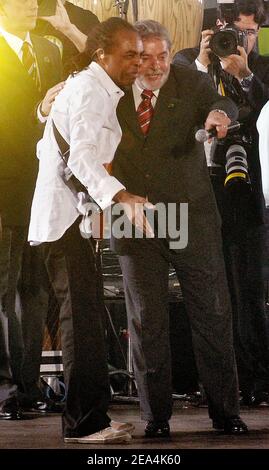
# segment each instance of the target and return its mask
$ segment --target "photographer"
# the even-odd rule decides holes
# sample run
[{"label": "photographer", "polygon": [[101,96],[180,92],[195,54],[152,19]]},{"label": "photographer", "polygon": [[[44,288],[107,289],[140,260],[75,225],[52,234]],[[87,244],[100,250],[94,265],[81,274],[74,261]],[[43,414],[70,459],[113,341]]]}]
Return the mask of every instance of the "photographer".
[{"label": "photographer", "polygon": [[[230,292],[233,308],[234,330],[234,344],[237,358],[240,386],[244,404],[254,405],[268,398],[268,386],[269,382],[268,363],[268,339],[266,335],[264,304],[264,293],[262,271],[262,262],[264,251],[264,202],[262,194],[256,123],[259,112],[268,98],[269,74],[269,58],[259,56],[254,50],[259,29],[264,20],[263,2],[258,0],[238,0],[234,2],[219,2],[217,30],[206,30],[202,32],[200,48],[186,49],[177,53],[174,58],[174,64],[189,66],[210,74],[213,82],[220,94],[228,96],[233,99],[239,108],[239,120],[242,124],[239,131],[232,133],[224,141],[214,141],[210,144],[206,143],[205,147],[211,180],[222,219],[223,246]],[[225,169],[225,164],[233,149],[236,144],[237,158],[244,159],[244,169],[227,176],[232,161],[230,158]]]}]

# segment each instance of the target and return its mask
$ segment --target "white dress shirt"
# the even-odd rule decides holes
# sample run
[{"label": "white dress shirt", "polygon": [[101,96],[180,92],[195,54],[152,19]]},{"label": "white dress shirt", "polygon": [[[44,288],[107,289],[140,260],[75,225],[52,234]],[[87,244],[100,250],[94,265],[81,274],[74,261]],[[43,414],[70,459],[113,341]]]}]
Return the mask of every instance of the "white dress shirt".
[{"label": "white dress shirt", "polygon": [[259,153],[261,169],[262,184],[265,200],[266,206],[269,206],[269,100],[263,108],[261,112],[257,121],[257,128],[259,132]]},{"label": "white dress shirt", "polygon": [[100,207],[104,209],[110,205],[115,194],[125,188],[117,179],[109,175],[102,164],[111,162],[122,135],[116,114],[116,109],[123,92],[97,63],[92,62],[88,68],[73,76],[69,77],[63,89],[56,98],[47,122],[43,138],[37,145],[37,155],[39,159],[39,171],[32,206],[30,225],[28,239],[33,244],[55,241],[61,237],[84,210],[79,205],[79,198],[71,192],[65,183],[62,175],[65,165],[60,156],[58,146],[53,133],[52,120],[63,137],[70,145],[70,156],[68,162],[68,166],[79,181],[88,188],[88,192]]}]

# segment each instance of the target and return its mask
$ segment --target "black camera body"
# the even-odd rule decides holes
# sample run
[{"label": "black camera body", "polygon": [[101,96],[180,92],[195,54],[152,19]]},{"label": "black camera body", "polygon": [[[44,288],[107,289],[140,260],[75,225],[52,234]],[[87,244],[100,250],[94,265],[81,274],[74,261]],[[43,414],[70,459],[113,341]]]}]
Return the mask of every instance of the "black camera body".
[{"label": "black camera body", "polygon": [[246,31],[242,31],[232,24],[228,24],[224,27],[220,28],[216,28],[216,29],[209,43],[209,46],[213,53],[220,58],[229,56],[229,55],[238,53],[237,46],[242,46],[247,52],[248,42],[248,36]]}]

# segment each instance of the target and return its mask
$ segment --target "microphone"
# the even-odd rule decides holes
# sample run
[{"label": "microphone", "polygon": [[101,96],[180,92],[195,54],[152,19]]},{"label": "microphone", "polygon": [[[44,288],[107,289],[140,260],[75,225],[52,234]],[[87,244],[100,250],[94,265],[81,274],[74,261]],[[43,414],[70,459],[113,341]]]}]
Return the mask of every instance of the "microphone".
[{"label": "microphone", "polygon": [[[214,128],[207,131],[204,129],[199,129],[195,134],[195,139],[200,143],[204,143],[209,139],[217,136],[217,132],[216,128]],[[228,133],[239,129],[241,125],[240,122],[236,121],[233,122],[235,123],[233,123],[227,127],[227,129]]]}]

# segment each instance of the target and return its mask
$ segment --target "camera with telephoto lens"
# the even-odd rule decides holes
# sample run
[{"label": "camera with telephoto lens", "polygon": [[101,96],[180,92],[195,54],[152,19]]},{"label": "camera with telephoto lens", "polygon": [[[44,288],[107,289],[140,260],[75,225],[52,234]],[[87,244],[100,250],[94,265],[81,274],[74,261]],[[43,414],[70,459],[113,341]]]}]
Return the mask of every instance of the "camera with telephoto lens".
[{"label": "camera with telephoto lens", "polygon": [[224,186],[228,187],[232,184],[239,182],[245,184],[249,184],[250,182],[248,170],[247,152],[243,146],[238,144],[231,144],[226,153],[226,162],[225,167],[226,173],[226,177],[224,182]]},{"label": "camera with telephoto lens", "polygon": [[224,27],[220,29],[216,29],[209,43],[209,47],[215,55],[221,58],[226,57],[232,54],[238,54],[237,46],[242,46],[247,52],[248,42],[248,36],[246,31],[242,31],[232,24],[229,24]]},{"label": "camera with telephoto lens", "polygon": [[248,191],[250,188],[250,181],[248,163],[248,152],[251,148],[252,140],[250,136],[243,134],[238,133],[230,135],[226,138],[219,141],[215,150],[213,159],[214,163],[224,166],[226,175],[224,183],[225,188],[243,188]]},{"label": "camera with telephoto lens", "polygon": [[210,48],[215,55],[220,58],[229,56],[229,55],[238,53],[237,46],[242,46],[247,51],[248,40],[248,36],[246,31],[242,31],[235,26],[234,22],[238,19],[239,15],[239,9],[237,3],[233,0],[217,0],[219,14],[218,15],[221,21],[225,21],[226,25],[223,27],[218,27],[214,29],[214,34],[211,39],[209,45]]}]

